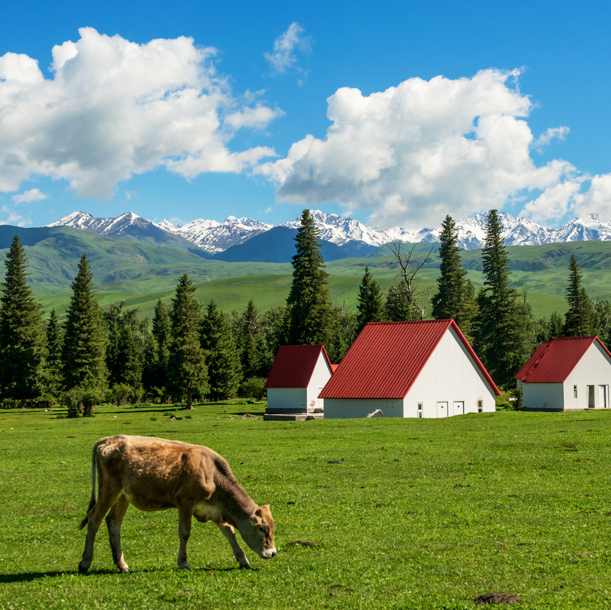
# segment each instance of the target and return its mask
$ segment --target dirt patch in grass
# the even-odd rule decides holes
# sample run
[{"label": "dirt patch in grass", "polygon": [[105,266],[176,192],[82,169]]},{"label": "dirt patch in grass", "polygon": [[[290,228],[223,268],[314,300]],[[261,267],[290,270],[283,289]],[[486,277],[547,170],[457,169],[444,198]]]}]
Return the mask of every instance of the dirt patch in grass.
[{"label": "dirt patch in grass", "polygon": [[518,595],[502,593],[488,593],[473,598],[473,601],[481,605],[490,604],[502,604],[500,603],[512,604],[513,602],[520,601],[520,596]]}]

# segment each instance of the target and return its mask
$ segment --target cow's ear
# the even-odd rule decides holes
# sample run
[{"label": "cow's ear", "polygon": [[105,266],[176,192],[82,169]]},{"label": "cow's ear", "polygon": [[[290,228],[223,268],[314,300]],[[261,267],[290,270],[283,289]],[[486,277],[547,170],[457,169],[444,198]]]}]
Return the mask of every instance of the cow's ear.
[{"label": "cow's ear", "polygon": [[262,522],[261,518],[257,515],[257,510],[250,515],[249,520],[252,525],[258,525]]}]

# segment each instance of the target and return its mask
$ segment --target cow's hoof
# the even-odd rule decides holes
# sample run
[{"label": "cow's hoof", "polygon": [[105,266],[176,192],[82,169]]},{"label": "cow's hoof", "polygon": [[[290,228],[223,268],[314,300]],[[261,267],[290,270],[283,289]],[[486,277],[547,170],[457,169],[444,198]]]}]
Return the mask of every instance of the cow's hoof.
[{"label": "cow's hoof", "polygon": [[130,572],[129,567],[126,565],[122,566],[117,566],[120,572],[122,573],[126,573],[126,574]]},{"label": "cow's hoof", "polygon": [[244,568],[246,569],[250,568],[250,565],[247,559],[245,558],[241,560],[238,560],[239,566],[240,568]]},{"label": "cow's hoof", "polygon": [[79,569],[79,573],[85,573],[88,571],[89,567],[88,565],[86,566],[82,564],[79,564],[78,571]]},{"label": "cow's hoof", "polygon": [[184,563],[186,564],[178,564],[178,567],[181,569],[190,570],[190,567],[188,563]]}]

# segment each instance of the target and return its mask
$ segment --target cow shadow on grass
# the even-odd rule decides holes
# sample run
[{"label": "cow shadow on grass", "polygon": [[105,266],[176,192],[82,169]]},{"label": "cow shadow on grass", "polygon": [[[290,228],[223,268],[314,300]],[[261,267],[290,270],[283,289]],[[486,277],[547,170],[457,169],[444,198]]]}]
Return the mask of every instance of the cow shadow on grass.
[{"label": "cow shadow on grass", "polygon": [[[30,582],[44,578],[66,577],[71,575],[81,578],[104,575],[115,575],[128,578],[130,574],[155,574],[173,572],[182,572],[182,570],[175,568],[169,568],[133,570],[127,575],[121,574],[118,570],[111,568],[101,568],[99,569],[94,569],[84,573],[66,571],[62,572],[56,570],[51,571],[28,572],[12,574],[0,574],[0,584],[8,584],[22,582]],[[234,567],[209,567],[195,568],[188,571],[191,573],[230,573],[238,571],[249,572],[257,572],[261,569],[250,567],[247,571],[238,566]]]}]

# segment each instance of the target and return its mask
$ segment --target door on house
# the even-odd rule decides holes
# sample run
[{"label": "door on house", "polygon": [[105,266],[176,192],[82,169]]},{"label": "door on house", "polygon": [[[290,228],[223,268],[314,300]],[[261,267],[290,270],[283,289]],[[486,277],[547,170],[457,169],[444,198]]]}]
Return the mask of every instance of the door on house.
[{"label": "door on house", "polygon": [[459,415],[464,414],[464,402],[462,402],[454,401],[453,406],[454,406],[452,415]]},{"label": "door on house", "polygon": [[599,388],[599,407],[604,408],[608,408],[608,389],[607,391],[608,386],[604,385],[600,385]]},{"label": "door on house", "polygon": [[588,385],[587,388],[588,404],[588,408],[595,408],[595,386],[593,385]]},{"label": "door on house", "polygon": [[448,402],[438,402],[437,405],[437,412],[438,418],[441,417],[447,417],[448,415]]}]

